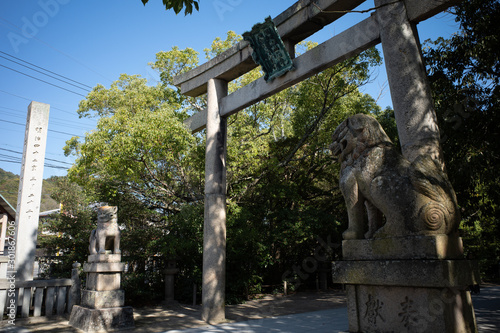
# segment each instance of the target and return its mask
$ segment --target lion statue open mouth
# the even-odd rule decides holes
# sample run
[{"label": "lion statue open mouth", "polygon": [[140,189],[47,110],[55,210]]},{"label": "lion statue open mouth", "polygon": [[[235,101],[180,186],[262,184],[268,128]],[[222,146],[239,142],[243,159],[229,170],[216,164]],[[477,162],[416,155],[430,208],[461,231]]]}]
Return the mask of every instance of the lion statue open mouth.
[{"label": "lion statue open mouth", "polygon": [[333,135],[333,143],[330,148],[341,164],[340,179],[340,187],[346,203],[348,213],[349,227],[343,234],[344,239],[381,238],[414,235],[450,234],[457,231],[460,219],[455,193],[446,175],[430,156],[420,156],[411,162],[402,156],[394,147],[391,141],[380,125],[373,117],[361,113],[347,119],[338,126]]}]

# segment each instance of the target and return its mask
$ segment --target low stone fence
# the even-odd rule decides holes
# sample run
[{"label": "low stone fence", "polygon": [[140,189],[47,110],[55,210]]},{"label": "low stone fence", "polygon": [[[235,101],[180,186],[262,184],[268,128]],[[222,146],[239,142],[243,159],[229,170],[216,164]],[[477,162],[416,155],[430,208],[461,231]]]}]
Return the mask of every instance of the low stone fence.
[{"label": "low stone fence", "polygon": [[5,320],[12,320],[18,317],[23,318],[44,316],[49,317],[56,315],[63,316],[70,313],[73,305],[80,303],[80,281],[77,274],[73,274],[71,279],[36,280],[26,281],[17,281],[14,279],[4,278],[0,279],[0,321]]}]

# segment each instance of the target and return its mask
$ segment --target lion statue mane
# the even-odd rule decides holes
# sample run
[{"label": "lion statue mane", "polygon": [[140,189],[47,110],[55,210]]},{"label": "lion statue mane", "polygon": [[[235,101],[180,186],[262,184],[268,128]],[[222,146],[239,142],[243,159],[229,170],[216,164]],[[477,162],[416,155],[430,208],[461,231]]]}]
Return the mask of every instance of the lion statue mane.
[{"label": "lion statue mane", "polygon": [[344,239],[382,238],[415,235],[451,234],[457,232],[460,216],[454,191],[446,175],[430,156],[420,156],[411,162],[398,151],[380,125],[373,117],[363,114],[358,114],[348,118],[338,126],[333,135],[333,143],[330,148],[333,155],[337,156],[341,166],[339,183],[347,207],[349,227],[343,234]]}]

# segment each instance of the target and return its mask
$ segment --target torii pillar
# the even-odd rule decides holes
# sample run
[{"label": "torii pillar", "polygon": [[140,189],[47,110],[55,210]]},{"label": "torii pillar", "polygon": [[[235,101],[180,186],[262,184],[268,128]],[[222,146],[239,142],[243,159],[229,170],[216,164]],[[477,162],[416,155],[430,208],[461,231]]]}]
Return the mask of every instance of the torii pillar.
[{"label": "torii pillar", "polygon": [[402,1],[395,3],[391,0],[375,0],[375,4],[378,8],[376,13],[379,26],[384,58],[400,141],[403,155],[410,161],[421,155],[428,155],[441,164],[444,170],[444,162],[440,146],[440,136],[431,91],[422,57],[420,43],[417,30],[415,24],[409,21],[405,5]]},{"label": "torii pillar", "polygon": [[228,82],[218,79],[210,79],[208,83],[207,108],[205,182],[204,242],[203,247],[202,305],[202,319],[211,324],[216,324],[225,321],[225,272],[226,250],[226,162],[227,120],[220,116],[220,100],[228,94]]}]

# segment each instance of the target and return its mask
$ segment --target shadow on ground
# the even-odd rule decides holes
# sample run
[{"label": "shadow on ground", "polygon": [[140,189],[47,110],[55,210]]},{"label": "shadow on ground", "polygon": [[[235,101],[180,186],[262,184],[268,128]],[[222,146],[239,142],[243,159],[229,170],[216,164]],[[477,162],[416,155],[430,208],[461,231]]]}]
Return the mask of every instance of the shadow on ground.
[{"label": "shadow on ground", "polygon": [[[226,312],[227,323],[231,323],[255,319],[260,319],[336,308],[345,306],[345,292],[338,290],[323,292],[306,292],[285,296],[266,295],[258,299],[252,300],[243,304],[226,306]],[[158,333],[173,330],[179,330],[199,327],[207,325],[201,318],[201,305],[196,306],[173,303],[175,304],[153,306],[134,309],[135,328],[131,330],[119,330],[114,332]],[[58,318],[51,320],[41,319],[20,320],[16,321],[16,330],[11,331],[22,333],[30,332],[45,333],[76,333],[80,331],[69,326],[67,318]]]}]

